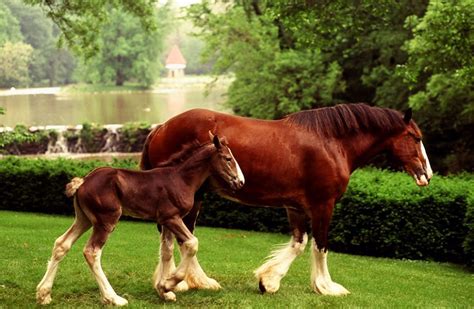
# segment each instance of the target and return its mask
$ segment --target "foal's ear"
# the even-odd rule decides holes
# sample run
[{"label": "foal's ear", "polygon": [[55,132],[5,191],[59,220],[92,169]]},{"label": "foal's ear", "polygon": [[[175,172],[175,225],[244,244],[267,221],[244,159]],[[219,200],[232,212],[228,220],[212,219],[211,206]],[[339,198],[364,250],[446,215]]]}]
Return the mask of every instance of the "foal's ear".
[{"label": "foal's ear", "polygon": [[209,130],[209,135],[210,139],[214,144],[217,149],[219,149],[221,147],[221,143],[217,135],[215,135],[210,131]]},{"label": "foal's ear", "polygon": [[216,134],[213,138],[213,140],[212,140],[214,144],[217,149],[220,149],[222,144],[221,143],[221,142],[218,136]]},{"label": "foal's ear", "polygon": [[404,119],[403,117],[403,119],[406,124],[408,124],[412,118],[412,108],[410,108],[405,111]]}]

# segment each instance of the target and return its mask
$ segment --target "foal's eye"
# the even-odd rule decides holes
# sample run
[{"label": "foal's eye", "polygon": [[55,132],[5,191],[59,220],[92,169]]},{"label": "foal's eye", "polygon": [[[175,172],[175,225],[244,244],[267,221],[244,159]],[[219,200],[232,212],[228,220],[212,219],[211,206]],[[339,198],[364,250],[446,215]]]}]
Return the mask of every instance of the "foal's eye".
[{"label": "foal's eye", "polygon": [[230,161],[233,159],[230,157],[225,157],[225,160],[230,163]]}]

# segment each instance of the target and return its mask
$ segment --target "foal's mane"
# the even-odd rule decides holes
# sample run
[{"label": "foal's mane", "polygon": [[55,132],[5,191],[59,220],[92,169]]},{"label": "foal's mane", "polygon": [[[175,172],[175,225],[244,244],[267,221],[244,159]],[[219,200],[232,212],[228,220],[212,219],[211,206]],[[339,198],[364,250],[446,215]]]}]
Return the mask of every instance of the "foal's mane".
[{"label": "foal's mane", "polygon": [[327,137],[339,137],[352,135],[359,132],[378,132],[382,134],[392,134],[400,132],[406,127],[402,114],[398,111],[386,108],[372,107],[363,103],[358,103],[354,104],[342,104],[331,107],[325,107],[316,109],[297,112],[286,116],[285,119],[288,123],[300,126],[310,131],[312,131]]},{"label": "foal's mane", "polygon": [[197,140],[192,141],[192,142],[184,144],[180,150],[172,155],[165,161],[159,163],[154,167],[164,167],[173,166],[183,162],[187,160],[192,156],[196,154],[199,150],[204,149],[204,147],[209,145],[213,143],[206,143],[202,144]]}]

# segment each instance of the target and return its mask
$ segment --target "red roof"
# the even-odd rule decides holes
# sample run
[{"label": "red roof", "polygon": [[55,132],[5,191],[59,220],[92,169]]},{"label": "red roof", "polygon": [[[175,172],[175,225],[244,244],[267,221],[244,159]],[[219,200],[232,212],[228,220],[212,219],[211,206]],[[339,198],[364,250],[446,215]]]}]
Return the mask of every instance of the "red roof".
[{"label": "red roof", "polygon": [[183,56],[178,46],[176,45],[174,45],[168,55],[166,60],[166,64],[186,64],[186,61]]}]

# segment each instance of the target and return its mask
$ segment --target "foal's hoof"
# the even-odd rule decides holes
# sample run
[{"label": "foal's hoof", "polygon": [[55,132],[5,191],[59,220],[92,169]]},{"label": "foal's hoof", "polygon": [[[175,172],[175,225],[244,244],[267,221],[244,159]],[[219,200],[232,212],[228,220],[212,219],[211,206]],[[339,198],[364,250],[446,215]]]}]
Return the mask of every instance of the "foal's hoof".
[{"label": "foal's hoof", "polygon": [[52,300],[51,295],[51,290],[38,290],[36,294],[37,303],[41,305],[46,305],[50,304]]},{"label": "foal's hoof", "polygon": [[167,292],[163,294],[162,298],[166,301],[174,301],[172,302],[176,301],[176,297],[175,293],[174,293],[170,291],[171,292]]},{"label": "foal's hoof", "polygon": [[183,280],[177,284],[174,288],[173,291],[178,292],[184,292],[189,290],[189,286],[187,282],[184,280]]},{"label": "foal's hoof", "polygon": [[114,296],[109,298],[104,298],[103,301],[104,304],[108,304],[116,306],[123,306],[128,305],[128,301],[124,298],[117,295]]}]

